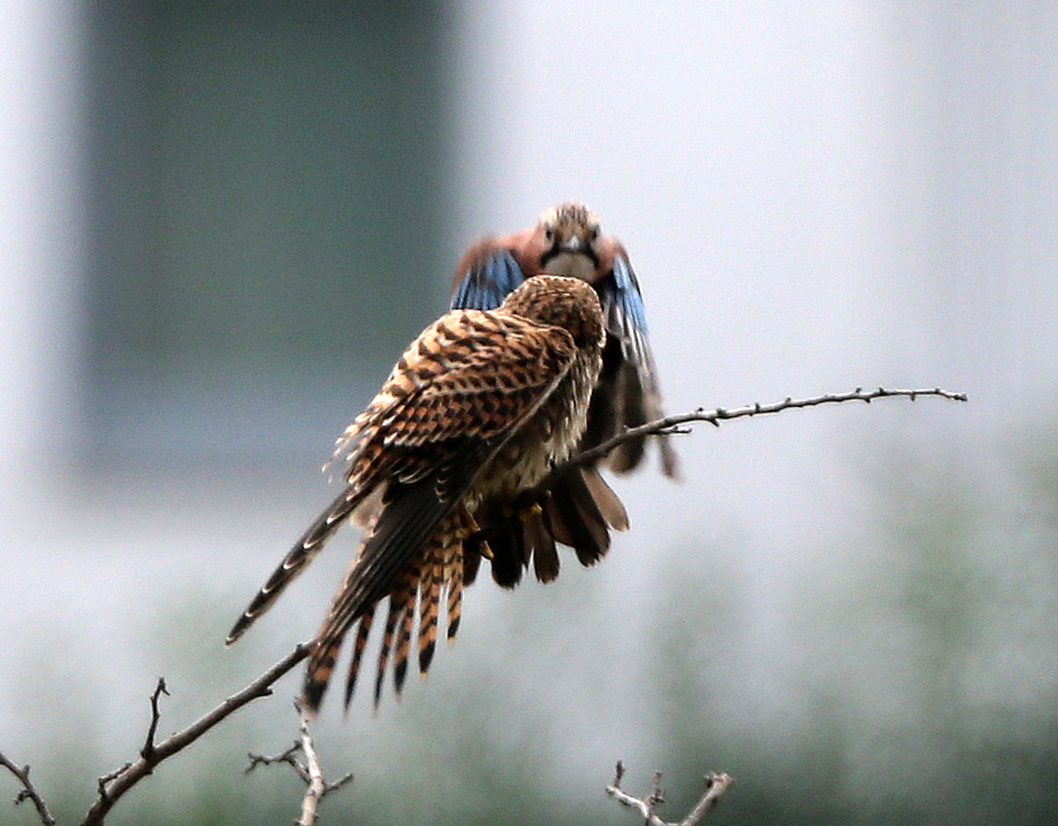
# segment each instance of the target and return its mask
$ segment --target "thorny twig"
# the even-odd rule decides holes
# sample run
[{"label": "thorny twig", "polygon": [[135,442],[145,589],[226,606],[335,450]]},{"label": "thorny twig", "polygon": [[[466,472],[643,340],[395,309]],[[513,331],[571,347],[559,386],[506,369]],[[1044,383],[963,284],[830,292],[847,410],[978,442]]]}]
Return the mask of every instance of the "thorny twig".
[{"label": "thorny twig", "polygon": [[154,739],[157,731],[157,727],[160,720],[159,699],[162,694],[169,696],[164,677],[160,677],[153,693],[150,699],[151,711],[151,720],[149,724],[144,745],[140,753],[141,757],[148,761],[153,756],[155,749]]},{"label": "thorny twig", "polygon": [[308,784],[311,780],[305,767],[297,760],[296,756],[302,747],[299,739],[283,752],[272,756],[263,755],[248,751],[249,764],[244,771],[244,774],[250,774],[259,766],[268,766],[280,763],[285,763],[291,766],[303,781]]},{"label": "thorny twig", "polygon": [[905,397],[912,401],[921,396],[934,396],[954,401],[967,402],[967,394],[948,391],[940,388],[924,389],[888,389],[880,387],[869,391],[858,388],[849,393],[828,394],[800,399],[787,398],[783,401],[763,404],[759,403],[733,408],[698,409],[687,413],[664,417],[633,428],[627,429],[595,447],[580,453],[555,467],[539,486],[543,490],[558,475],[569,467],[588,464],[604,457],[615,448],[628,440],[648,435],[686,434],[691,431],[678,425],[701,421],[719,427],[721,422],[746,417],[777,413],[785,410],[852,401],[870,402],[876,399],[894,397]]}]

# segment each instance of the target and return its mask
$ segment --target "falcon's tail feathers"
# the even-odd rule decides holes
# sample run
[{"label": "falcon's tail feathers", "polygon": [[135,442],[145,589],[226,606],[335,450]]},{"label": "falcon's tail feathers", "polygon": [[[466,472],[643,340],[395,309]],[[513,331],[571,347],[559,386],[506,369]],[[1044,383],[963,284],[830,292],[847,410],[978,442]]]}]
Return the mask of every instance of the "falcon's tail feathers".
[{"label": "falcon's tail feathers", "polygon": [[256,619],[268,610],[282,592],[308,565],[330,537],[352,513],[363,500],[369,491],[350,487],[343,491],[310,527],[288,553],[256,595],[229,632],[225,645],[231,645],[245,632]]},{"label": "falcon's tail feathers", "polygon": [[345,708],[349,707],[355,688],[360,666],[367,643],[375,611],[375,605],[365,612],[360,621],[346,680],[344,702]]}]

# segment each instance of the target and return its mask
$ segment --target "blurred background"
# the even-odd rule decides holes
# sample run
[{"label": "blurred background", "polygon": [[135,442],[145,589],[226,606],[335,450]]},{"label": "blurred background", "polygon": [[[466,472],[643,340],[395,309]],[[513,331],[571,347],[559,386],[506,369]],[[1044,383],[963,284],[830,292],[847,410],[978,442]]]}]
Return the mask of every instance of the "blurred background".
[{"label": "blurred background", "polygon": [[[346,531],[235,649],[222,649],[225,632],[289,545],[334,493],[320,469],[334,439],[371,396],[405,344],[445,308],[454,261],[477,234],[518,230],[559,200],[582,199],[627,246],[643,287],[662,386],[670,412],[880,386],[942,386],[970,394],[967,406],[929,398],[818,408],[697,429],[677,441],[685,479],[674,485],[650,467],[614,483],[633,519],[602,565],[583,571],[570,556],[557,583],[502,592],[485,578],[467,592],[459,644],[439,651],[430,676],[373,711],[363,691],[346,718],[331,696],[316,735],[327,773],[357,778],[322,807],[323,823],[633,823],[602,791],[622,758],[629,792],[647,793],[653,770],[665,771],[667,819],[682,819],[710,769],[738,779],[714,816],[717,823],[1053,823],[1058,806],[1058,232],[1058,7],[1040,2],[561,3],[539,0],[313,3],[11,2],[0,7],[0,617],[0,751],[25,764],[62,821],[81,819],[100,776],[136,756],[157,676],[168,679],[160,735],[184,726],[314,633],[358,537]],[[163,767],[114,808],[111,824],[248,824],[290,822],[301,786],[284,766],[243,775],[246,751],[281,752],[296,735],[293,673],[276,690]],[[38,822],[25,806],[0,810],[4,825]],[[15,779],[1,774],[0,795],[14,796]]]}]

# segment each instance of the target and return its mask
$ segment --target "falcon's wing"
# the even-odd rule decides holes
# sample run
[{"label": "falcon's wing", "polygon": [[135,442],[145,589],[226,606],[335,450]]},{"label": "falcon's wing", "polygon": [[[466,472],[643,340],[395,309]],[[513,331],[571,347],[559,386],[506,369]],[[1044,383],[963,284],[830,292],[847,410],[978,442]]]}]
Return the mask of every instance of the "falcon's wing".
[{"label": "falcon's wing", "polygon": [[453,311],[425,330],[403,355],[376,398],[339,440],[339,452],[348,451],[348,486],[294,546],[234,626],[227,641],[234,642],[309,562],[340,524],[376,490],[384,490],[382,510],[358,553],[358,562],[334,604],[324,634],[330,642],[339,642],[347,627],[387,593],[395,576],[410,560],[495,451],[532,415],[567,371],[576,352],[573,342],[566,330],[544,326],[500,312],[468,311]]},{"label": "falcon's wing", "polygon": [[[623,250],[614,255],[612,272],[595,284],[602,304],[607,332],[604,363],[597,390],[593,393],[587,428],[581,444],[591,448],[626,429],[663,417],[661,397],[656,378],[656,369],[648,340],[644,306],[637,279]],[[638,465],[644,453],[645,437],[623,443],[611,452],[606,461],[616,473],[630,470]],[[668,439],[660,436],[657,441],[660,447],[664,473],[669,476],[677,475],[677,459]]]},{"label": "falcon's wing", "polygon": [[415,591],[434,573],[419,563],[420,554],[477,476],[499,449],[544,402],[567,371],[576,352],[571,338],[566,331],[495,313],[456,310],[427,330],[405,354],[378,399],[384,400],[358,428],[351,458],[350,482],[375,479],[367,485],[386,484],[380,514],[364,538],[349,573],[337,593],[310,660],[303,694],[310,709],[318,707],[346,632],[354,622],[369,615],[380,600],[390,595],[393,621],[406,620],[409,631]]}]

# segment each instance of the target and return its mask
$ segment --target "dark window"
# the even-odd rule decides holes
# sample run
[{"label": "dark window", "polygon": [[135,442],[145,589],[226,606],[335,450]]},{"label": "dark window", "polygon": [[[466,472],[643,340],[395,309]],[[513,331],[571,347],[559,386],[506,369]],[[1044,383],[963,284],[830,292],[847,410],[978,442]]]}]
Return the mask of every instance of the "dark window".
[{"label": "dark window", "polygon": [[446,22],[440,2],[354,3],[101,3],[93,7],[89,48],[89,269],[86,290],[90,348],[85,373],[93,454],[98,459],[173,460],[250,455],[280,459],[325,446],[366,402],[405,343],[442,309],[452,263],[440,257],[446,178]]}]

